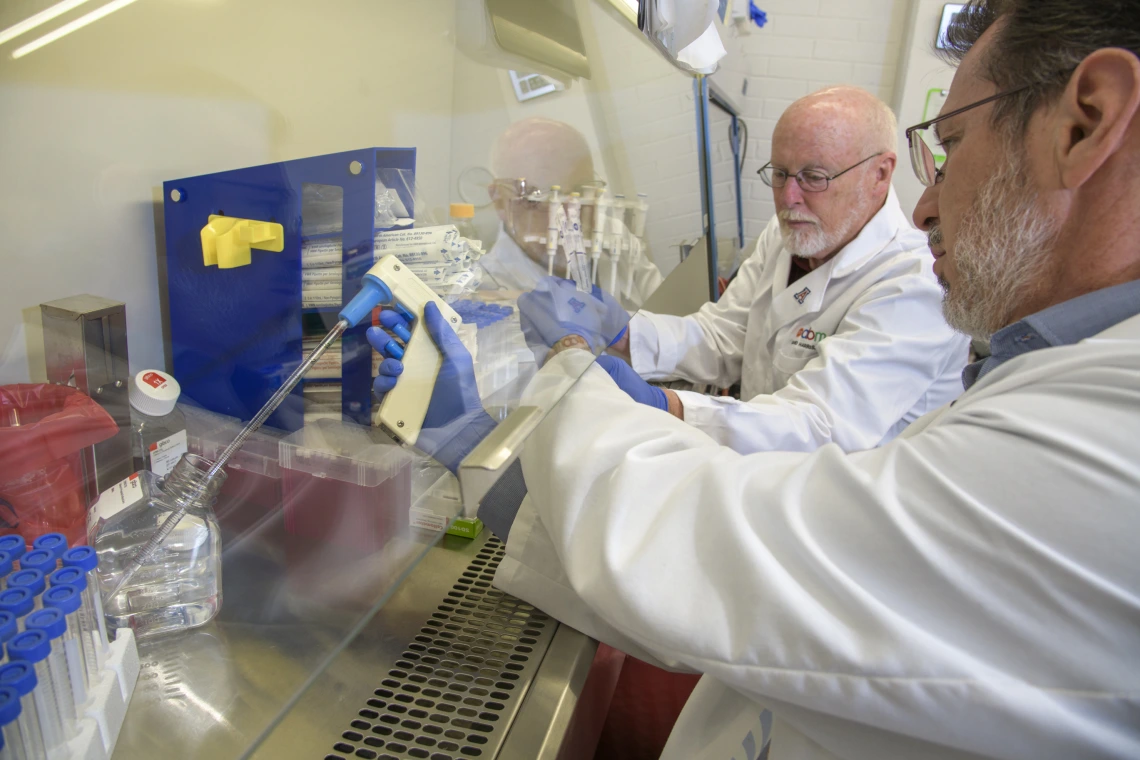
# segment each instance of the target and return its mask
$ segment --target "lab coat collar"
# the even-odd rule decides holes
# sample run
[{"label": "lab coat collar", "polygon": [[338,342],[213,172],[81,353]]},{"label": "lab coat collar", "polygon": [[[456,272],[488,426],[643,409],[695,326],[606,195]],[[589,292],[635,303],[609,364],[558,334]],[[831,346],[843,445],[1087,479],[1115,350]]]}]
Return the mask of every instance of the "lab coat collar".
[{"label": "lab coat collar", "polygon": [[494,245],[479,262],[484,270],[501,288],[515,290],[528,291],[536,287],[539,280],[547,275],[546,269],[532,260],[510,236],[505,229],[504,225],[500,223],[499,234]]},{"label": "lab coat collar", "polygon": [[791,255],[782,249],[777,260],[772,287],[772,307],[775,324],[784,325],[807,313],[822,311],[826,290],[831,280],[855,271],[879,254],[898,237],[899,230],[908,226],[892,185],[883,205],[852,241],[827,262],[799,279],[790,288],[787,284],[791,265]]},{"label": "lab coat collar", "polygon": [[910,224],[898,200],[896,192],[892,183],[884,204],[861,230],[857,236],[832,259],[835,265],[832,269],[832,277],[841,277],[857,270],[884,250],[887,246],[898,238],[899,231],[909,228]]}]

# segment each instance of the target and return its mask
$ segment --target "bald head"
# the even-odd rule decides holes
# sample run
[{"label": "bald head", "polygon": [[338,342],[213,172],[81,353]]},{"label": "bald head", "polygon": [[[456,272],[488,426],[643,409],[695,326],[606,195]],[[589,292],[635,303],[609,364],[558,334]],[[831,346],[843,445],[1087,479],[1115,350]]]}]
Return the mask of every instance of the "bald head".
[{"label": "bald head", "polygon": [[535,117],[513,123],[497,139],[492,152],[492,171],[497,178],[509,179],[525,178],[530,186],[546,189],[555,184],[569,189],[579,187],[594,181],[594,171],[590,148],[582,134],[566,123],[545,118]]},{"label": "bald head", "polygon": [[[888,106],[870,93],[856,87],[842,86],[823,89],[794,102],[782,114],[773,133],[771,163],[782,179],[773,184],[773,198],[787,246],[793,255],[819,263],[828,260],[850,242],[886,202],[896,161],[897,121]],[[790,175],[805,177],[806,187]]]},{"label": "bald head", "polygon": [[898,130],[896,117],[887,104],[866,90],[849,86],[833,86],[818,91],[799,99],[786,109],[777,124],[773,139],[788,134],[810,135],[814,141],[832,143],[835,149],[849,148],[851,155],[867,156],[877,152],[893,152],[897,146]]}]

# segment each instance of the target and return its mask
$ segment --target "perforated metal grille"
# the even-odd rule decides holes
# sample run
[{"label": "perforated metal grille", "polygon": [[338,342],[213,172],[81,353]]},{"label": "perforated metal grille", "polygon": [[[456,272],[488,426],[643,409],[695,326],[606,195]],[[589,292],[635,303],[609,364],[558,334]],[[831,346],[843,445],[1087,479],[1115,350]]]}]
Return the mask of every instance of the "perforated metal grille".
[{"label": "perforated metal grille", "polygon": [[491,581],[505,550],[499,540],[491,536],[403,652],[324,760],[403,760],[408,757],[429,760],[458,760],[494,757],[518,704],[552,637],[555,623],[532,606],[492,587]]}]

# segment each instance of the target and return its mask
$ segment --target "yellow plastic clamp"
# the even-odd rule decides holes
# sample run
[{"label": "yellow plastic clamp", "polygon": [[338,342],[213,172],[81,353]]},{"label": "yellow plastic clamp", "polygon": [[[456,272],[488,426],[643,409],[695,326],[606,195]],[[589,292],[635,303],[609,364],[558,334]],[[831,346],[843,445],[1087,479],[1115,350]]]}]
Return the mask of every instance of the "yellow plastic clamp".
[{"label": "yellow plastic clamp", "polygon": [[284,236],[282,224],[215,215],[210,214],[208,224],[201,229],[201,238],[204,266],[216,265],[223,269],[234,268],[251,264],[251,248],[276,252],[282,251],[284,246]]}]

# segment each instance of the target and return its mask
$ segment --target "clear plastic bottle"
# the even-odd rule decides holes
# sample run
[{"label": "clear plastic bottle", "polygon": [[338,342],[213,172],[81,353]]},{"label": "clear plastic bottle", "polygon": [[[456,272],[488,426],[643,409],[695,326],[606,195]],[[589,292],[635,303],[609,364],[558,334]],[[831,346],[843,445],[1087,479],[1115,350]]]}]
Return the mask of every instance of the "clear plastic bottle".
[{"label": "clear plastic bottle", "polygon": [[173,530],[119,593],[102,601],[108,629],[131,627],[139,638],[197,627],[210,621],[218,612],[222,604],[220,530],[212,508],[226,475],[220,471],[206,488],[199,490],[212,463],[194,454],[184,454],[166,478],[160,479],[150,472],[141,472],[138,498],[126,505],[121,498],[106,504],[103,497],[90,509],[88,522],[89,540],[98,557],[97,577],[104,597],[114,590],[122,574],[170,514],[185,506],[186,512]]},{"label": "clear plastic bottle", "polygon": [[477,240],[478,236],[473,224],[473,220],[475,212],[473,204],[463,203],[451,203],[449,211],[449,224],[455,225],[459,232],[460,237],[472,240]]},{"label": "clear plastic bottle", "polygon": [[171,471],[181,456],[188,451],[185,415],[176,406],[180,393],[180,386],[172,376],[157,370],[142,370],[131,381],[129,392],[131,411],[131,444],[135,471],[149,470],[159,477],[164,477]]}]

